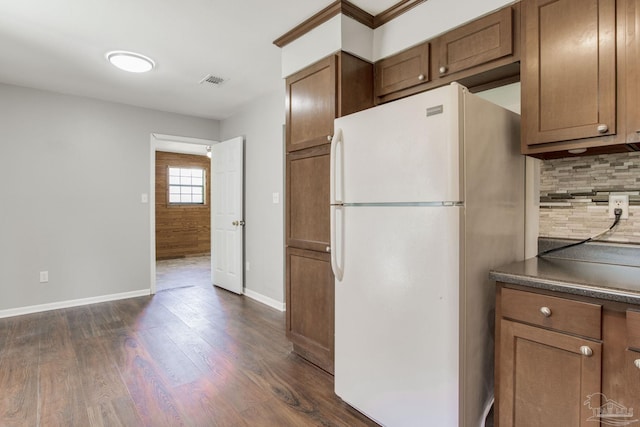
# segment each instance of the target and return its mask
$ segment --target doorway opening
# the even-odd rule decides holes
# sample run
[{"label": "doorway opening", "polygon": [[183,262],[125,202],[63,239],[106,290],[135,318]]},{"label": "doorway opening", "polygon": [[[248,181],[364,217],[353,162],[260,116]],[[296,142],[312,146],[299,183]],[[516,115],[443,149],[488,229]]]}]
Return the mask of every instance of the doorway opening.
[{"label": "doorway opening", "polygon": [[151,210],[151,292],[154,293],[175,288],[195,286],[212,286],[211,264],[211,202],[209,193],[211,186],[211,173],[210,148],[216,141],[155,134],[151,135]]},{"label": "doorway opening", "polygon": [[[238,137],[220,142],[216,141],[156,134],[151,134],[150,165],[150,195],[148,199],[150,203],[150,290],[152,294],[157,292],[156,242],[157,238],[156,213],[157,199],[161,198],[169,205],[173,199],[178,204],[201,205],[209,196],[210,214],[209,230],[210,248],[210,279],[209,283],[238,294],[244,294],[244,138]],[[184,153],[193,154],[197,157],[206,158],[210,165],[209,190],[205,187],[198,189],[197,177],[202,182],[205,172],[194,173],[193,167],[175,166],[172,171],[169,165],[166,171],[168,189],[156,195],[156,160],[157,152]],[[176,181],[175,189],[171,189],[171,175]]]}]

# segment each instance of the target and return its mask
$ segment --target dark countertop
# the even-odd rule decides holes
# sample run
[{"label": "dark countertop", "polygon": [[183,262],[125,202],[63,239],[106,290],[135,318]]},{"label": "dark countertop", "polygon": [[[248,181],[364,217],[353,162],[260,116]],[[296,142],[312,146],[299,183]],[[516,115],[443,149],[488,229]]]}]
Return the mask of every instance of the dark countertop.
[{"label": "dark countertop", "polygon": [[490,278],[496,281],[539,289],[554,291],[626,303],[640,304],[640,267],[634,266],[610,264],[577,260],[540,257],[536,257],[494,269],[490,273]]}]

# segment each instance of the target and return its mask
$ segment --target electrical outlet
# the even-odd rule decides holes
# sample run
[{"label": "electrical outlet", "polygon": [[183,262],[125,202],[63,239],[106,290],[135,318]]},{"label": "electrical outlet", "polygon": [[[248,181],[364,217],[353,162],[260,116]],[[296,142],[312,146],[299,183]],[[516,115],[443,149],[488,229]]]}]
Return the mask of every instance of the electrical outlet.
[{"label": "electrical outlet", "polygon": [[42,271],[39,273],[40,277],[40,283],[47,283],[49,280],[48,271]]},{"label": "electrical outlet", "polygon": [[614,209],[618,208],[622,209],[621,219],[628,219],[629,215],[629,195],[609,195],[609,218],[615,218]]}]

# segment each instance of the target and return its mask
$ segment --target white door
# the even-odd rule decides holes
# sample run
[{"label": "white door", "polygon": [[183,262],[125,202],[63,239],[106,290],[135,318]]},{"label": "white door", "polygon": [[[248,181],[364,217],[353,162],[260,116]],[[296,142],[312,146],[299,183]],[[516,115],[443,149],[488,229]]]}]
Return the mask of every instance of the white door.
[{"label": "white door", "polygon": [[212,213],[211,217],[212,243],[212,283],[218,286],[238,294],[243,294],[243,243],[244,239],[243,192],[243,179],[244,175],[243,166],[243,137],[238,137],[212,145],[211,171],[212,169],[211,187]]}]

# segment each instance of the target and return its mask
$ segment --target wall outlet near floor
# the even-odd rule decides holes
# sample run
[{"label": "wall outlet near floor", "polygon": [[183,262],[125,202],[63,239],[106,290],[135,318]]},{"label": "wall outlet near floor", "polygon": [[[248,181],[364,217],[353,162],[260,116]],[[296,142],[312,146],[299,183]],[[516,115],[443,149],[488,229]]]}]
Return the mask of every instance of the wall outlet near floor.
[{"label": "wall outlet near floor", "polygon": [[622,209],[622,214],[621,219],[628,219],[629,215],[629,195],[609,195],[609,218],[615,218],[614,209],[618,208]]},{"label": "wall outlet near floor", "polygon": [[39,278],[40,283],[47,283],[49,280],[49,275],[48,271],[41,271],[39,274],[40,280]]}]

